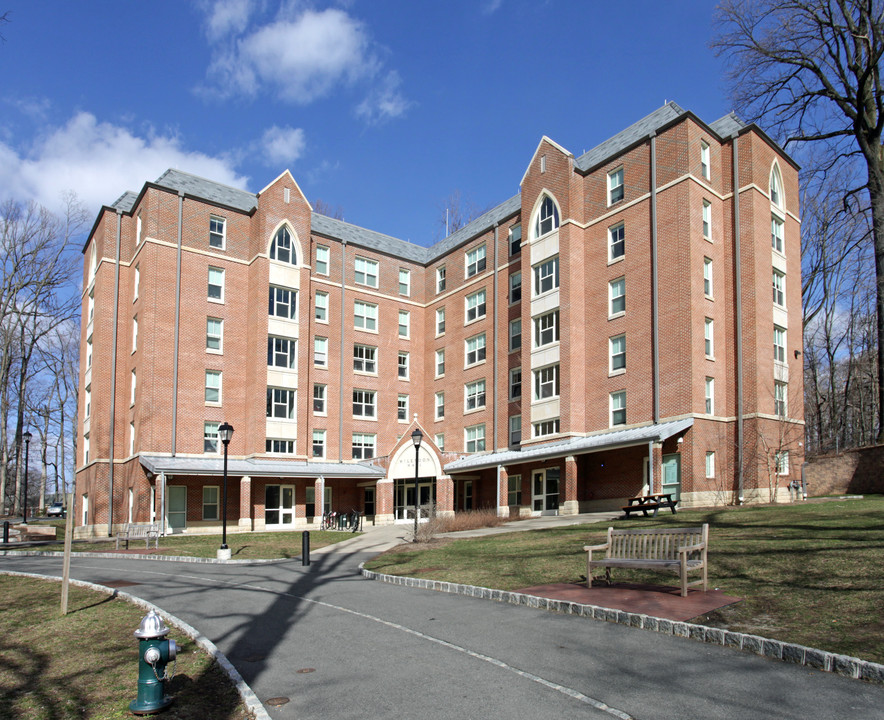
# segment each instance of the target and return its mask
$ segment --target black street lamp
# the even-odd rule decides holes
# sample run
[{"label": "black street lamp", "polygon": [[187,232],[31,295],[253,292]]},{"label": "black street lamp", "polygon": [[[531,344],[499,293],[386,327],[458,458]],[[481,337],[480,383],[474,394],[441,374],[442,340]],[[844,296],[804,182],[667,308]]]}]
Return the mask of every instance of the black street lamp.
[{"label": "black street lamp", "polygon": [[218,428],[219,435],[224,448],[223,481],[222,514],[222,543],[220,551],[228,551],[228,547],[226,539],[227,529],[227,489],[228,467],[228,446],[234,432],[234,428],[225,422]]},{"label": "black street lamp", "polygon": [[29,445],[32,435],[29,431],[25,431],[22,436],[25,442],[26,449],[25,466],[24,488],[23,509],[23,517],[22,524],[27,524],[28,479],[29,447]]},{"label": "black street lamp", "polygon": [[419,451],[423,436],[421,429],[416,429],[411,436],[415,449],[415,468],[414,491],[414,535],[413,542],[417,542],[418,538],[419,499],[418,485],[419,475]]}]

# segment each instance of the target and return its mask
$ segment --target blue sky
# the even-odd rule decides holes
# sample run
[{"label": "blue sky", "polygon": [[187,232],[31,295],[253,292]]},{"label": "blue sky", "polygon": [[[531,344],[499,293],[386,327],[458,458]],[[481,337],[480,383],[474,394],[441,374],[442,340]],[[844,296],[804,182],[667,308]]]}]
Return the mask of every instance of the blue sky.
[{"label": "blue sky", "polygon": [[710,122],[732,110],[723,79],[723,63],[709,50],[714,2],[620,2],[503,0],[286,2],[275,0],[158,0],[154,2],[5,0],[11,22],[1,27],[0,58],[0,195],[57,206],[63,191],[74,190],[94,217],[98,208],[174,167],[257,192],[288,167],[310,201],[318,198],[342,209],[345,220],[422,245],[439,238],[441,207],[454,190],[484,209],[513,196],[540,138],[545,135],[579,155],[671,99]]}]

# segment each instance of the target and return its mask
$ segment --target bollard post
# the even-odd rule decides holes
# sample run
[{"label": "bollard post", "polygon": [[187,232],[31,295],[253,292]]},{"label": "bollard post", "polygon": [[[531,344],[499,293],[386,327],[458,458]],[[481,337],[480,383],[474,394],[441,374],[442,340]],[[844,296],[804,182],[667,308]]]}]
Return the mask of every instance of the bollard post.
[{"label": "bollard post", "polygon": [[9,531],[10,525],[9,521],[4,521],[3,526],[3,543],[9,543]]},{"label": "bollard post", "polygon": [[310,546],[309,531],[302,531],[302,566],[310,566]]}]

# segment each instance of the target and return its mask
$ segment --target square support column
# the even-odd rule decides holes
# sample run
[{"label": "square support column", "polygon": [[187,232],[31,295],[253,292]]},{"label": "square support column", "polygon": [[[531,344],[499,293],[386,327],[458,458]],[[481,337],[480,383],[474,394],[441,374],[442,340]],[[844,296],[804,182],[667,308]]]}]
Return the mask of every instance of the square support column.
[{"label": "square support column", "polygon": [[436,514],[440,517],[453,517],[455,513],[454,510],[454,484],[453,480],[450,476],[444,475],[436,478]]},{"label": "square support column", "polygon": [[497,468],[497,494],[498,500],[497,517],[509,517],[508,492],[508,472],[504,466],[500,465]]},{"label": "square support column", "polygon": [[389,525],[394,523],[394,483],[392,479],[385,478],[377,481],[375,500],[375,525]]},{"label": "square support column", "polygon": [[252,515],[251,478],[248,476],[243,476],[240,480],[239,515],[238,526],[243,529],[253,531]]},{"label": "square support column", "polygon": [[575,515],[579,513],[579,506],[577,489],[578,487],[578,470],[575,456],[567,456],[565,459],[565,470],[561,492],[561,500],[559,511],[560,515]]}]

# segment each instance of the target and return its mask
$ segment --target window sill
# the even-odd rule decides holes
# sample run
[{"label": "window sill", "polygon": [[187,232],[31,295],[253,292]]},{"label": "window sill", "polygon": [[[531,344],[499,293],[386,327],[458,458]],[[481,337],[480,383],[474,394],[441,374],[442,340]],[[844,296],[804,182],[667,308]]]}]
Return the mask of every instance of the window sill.
[{"label": "window sill", "polygon": [[326,364],[318,364],[314,363],[314,369],[328,370],[328,365]]},{"label": "window sill", "polygon": [[552,294],[560,289],[559,285],[548,290],[532,295],[532,301],[540,300],[541,299]]},{"label": "window sill", "polygon": [[210,303],[220,305],[224,305],[224,299],[210,298],[210,297],[206,300]]},{"label": "window sill", "polygon": [[471,364],[465,364],[464,368],[465,370],[481,366],[486,364],[488,359],[484,359]]},{"label": "window sill", "polygon": [[613,377],[623,375],[626,373],[626,368],[622,368],[622,369],[613,370],[609,370],[608,377]]},{"label": "window sill", "polygon": [[621,311],[613,314],[609,314],[608,318],[609,322],[610,320],[614,320],[625,316],[625,311]]},{"label": "window sill", "polygon": [[372,417],[353,415],[353,421],[359,421],[374,422],[374,423],[378,422],[377,417]]},{"label": "window sill", "polygon": [[487,407],[483,405],[476,408],[467,410],[465,408],[464,412],[464,416],[466,416],[478,413],[484,411]]},{"label": "window sill", "polygon": [[359,332],[363,332],[369,334],[378,335],[379,331],[376,329],[371,329],[356,327],[354,325],[354,330]]},{"label": "window sill", "polygon": [[617,263],[624,261],[625,257],[625,253],[624,255],[621,255],[616,258],[609,258],[607,262],[607,266],[611,266]]},{"label": "window sill", "polygon": [[704,294],[704,298],[707,300],[712,301],[714,301],[714,296],[708,294]]},{"label": "window sill", "polygon": [[223,355],[223,349],[218,349],[206,348],[205,352],[208,354],[219,355]]},{"label": "window sill", "polygon": [[483,320],[487,317],[487,314],[476,317],[475,319],[469,320],[465,319],[464,326],[465,327],[475,324]]},{"label": "window sill", "polygon": [[354,367],[353,373],[358,376],[377,377],[378,375],[377,371],[371,372],[373,371],[356,370]]}]

